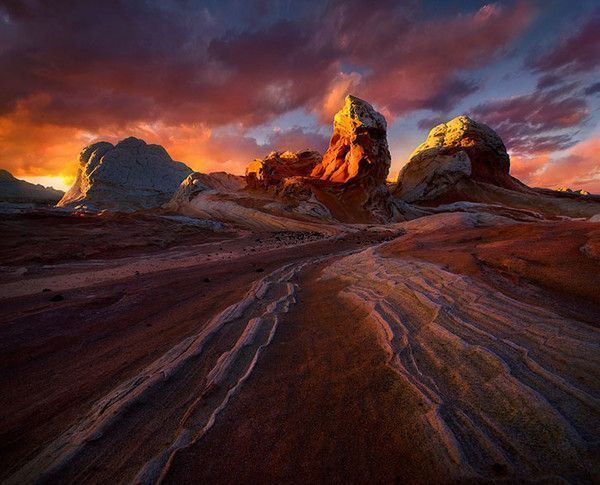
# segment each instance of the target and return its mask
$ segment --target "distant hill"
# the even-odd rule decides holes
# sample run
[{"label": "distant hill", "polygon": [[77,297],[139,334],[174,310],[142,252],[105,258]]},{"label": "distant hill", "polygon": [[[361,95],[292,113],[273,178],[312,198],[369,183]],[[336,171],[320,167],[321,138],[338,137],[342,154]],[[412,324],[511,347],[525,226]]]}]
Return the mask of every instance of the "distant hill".
[{"label": "distant hill", "polygon": [[183,163],[173,160],[162,146],[154,144],[147,144],[144,140],[129,137],[114,145],[108,142],[98,142],[84,148],[80,154],[78,171],[74,183],[57,205],[61,207],[91,211],[106,210],[127,212],[158,207],[169,201],[182,182],[193,171]]},{"label": "distant hill", "polygon": [[0,201],[7,202],[23,202],[46,203],[50,203],[54,204],[60,200],[65,192],[49,187],[45,187],[39,184],[33,184],[26,181],[15,178],[11,173],[4,169],[0,169]]}]

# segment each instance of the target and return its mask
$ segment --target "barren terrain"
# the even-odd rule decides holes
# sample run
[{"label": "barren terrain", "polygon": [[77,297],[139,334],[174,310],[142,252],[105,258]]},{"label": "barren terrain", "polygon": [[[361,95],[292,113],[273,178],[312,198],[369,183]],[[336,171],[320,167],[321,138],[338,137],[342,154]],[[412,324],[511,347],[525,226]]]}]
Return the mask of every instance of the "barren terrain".
[{"label": "barren terrain", "polygon": [[[599,479],[595,431],[598,427],[598,279],[600,224],[581,221],[522,222],[486,213],[446,213],[388,226],[339,226],[338,236],[309,233],[253,233],[228,227],[218,232],[149,214],[136,223],[116,216],[93,216],[71,224],[70,236],[61,232],[61,216],[42,213],[3,220],[7,238],[2,246],[0,387],[2,479],[12,484],[46,480],[63,483],[138,482],[144,483],[361,481],[418,483],[495,480],[559,480],[590,484]],[[36,238],[36,226],[52,241],[51,249]],[[82,240],[90,240],[87,256],[74,250]],[[30,217],[28,224],[16,224],[17,218]],[[19,260],[13,250],[20,240]]]}]

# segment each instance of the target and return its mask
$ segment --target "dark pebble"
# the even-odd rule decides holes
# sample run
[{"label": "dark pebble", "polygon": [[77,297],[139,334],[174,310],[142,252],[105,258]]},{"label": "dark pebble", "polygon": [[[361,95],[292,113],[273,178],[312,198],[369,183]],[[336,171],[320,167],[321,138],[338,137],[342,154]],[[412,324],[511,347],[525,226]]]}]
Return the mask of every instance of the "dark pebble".
[{"label": "dark pebble", "polygon": [[57,294],[50,298],[50,301],[55,302],[61,301],[64,300],[64,296]]}]

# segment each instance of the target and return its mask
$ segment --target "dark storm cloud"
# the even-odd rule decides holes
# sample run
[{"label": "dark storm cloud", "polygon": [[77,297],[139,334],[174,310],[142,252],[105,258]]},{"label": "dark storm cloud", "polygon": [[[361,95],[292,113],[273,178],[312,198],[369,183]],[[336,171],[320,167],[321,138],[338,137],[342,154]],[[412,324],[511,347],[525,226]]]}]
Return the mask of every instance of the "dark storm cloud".
[{"label": "dark storm cloud", "polygon": [[600,9],[596,9],[582,26],[574,26],[579,28],[574,34],[559,38],[550,49],[542,53],[537,52],[528,60],[528,66],[535,71],[556,76],[560,74],[570,74],[590,71],[598,68],[598,64],[600,60]]},{"label": "dark storm cloud", "polygon": [[417,126],[419,129],[429,131],[436,126],[442,123],[444,123],[449,120],[444,117],[434,117],[430,118],[425,118],[421,119],[417,122]]},{"label": "dark storm cloud", "polygon": [[476,92],[479,88],[475,82],[448,77],[443,91],[431,97],[423,107],[436,111],[448,111],[467,96]]},{"label": "dark storm cloud", "polygon": [[561,76],[553,74],[547,74],[540,77],[537,82],[537,88],[540,89],[552,88],[560,84],[564,81],[564,78]]},{"label": "dark storm cloud", "polygon": [[335,87],[335,81],[344,64],[355,65],[362,73],[353,88],[395,115],[422,108],[445,110],[477,89],[475,83],[457,74],[464,69],[482,66],[521,32],[530,16],[521,4],[500,8],[491,5],[469,15],[440,19],[419,19],[415,4],[385,1],[373,3],[355,1],[305,4],[296,13],[278,13],[277,2],[240,2],[240,14],[213,3],[110,0],[103,2],[25,0],[21,1],[0,1],[0,64],[5,75],[0,78],[0,113],[6,114],[18,109],[46,122],[96,129],[105,124],[125,124],[132,121],[159,119],[168,123],[204,122],[212,125],[239,122],[249,127],[299,107],[320,111],[324,99]]},{"label": "dark storm cloud", "polygon": [[600,93],[600,81],[599,81],[592,84],[585,88],[584,93],[586,95],[592,95]]},{"label": "dark storm cloud", "polygon": [[164,101],[166,86],[178,87],[188,85],[197,65],[203,62],[203,52],[208,39],[205,33],[210,30],[209,20],[202,11],[164,8],[158,3],[142,2],[60,2],[27,1],[23,2],[3,2],[7,17],[8,41],[0,54],[0,64],[7,75],[0,79],[0,110],[5,112],[14,108],[17,102],[30,103],[30,97],[42,95],[47,99],[43,109],[50,122],[58,122],[64,115],[66,123],[71,123],[75,117],[83,116],[83,123],[99,123],[156,114],[154,109]]},{"label": "dark storm cloud", "polygon": [[[527,153],[542,152],[565,149],[574,144],[576,134],[573,129],[579,127],[588,118],[588,109],[585,99],[571,95],[562,96],[563,92],[569,93],[569,89],[564,90],[560,88],[556,90],[540,91],[532,94],[481,103],[472,109],[472,116],[492,126],[500,135],[509,149],[517,153]],[[571,129],[569,133],[563,133],[559,131]]]}]

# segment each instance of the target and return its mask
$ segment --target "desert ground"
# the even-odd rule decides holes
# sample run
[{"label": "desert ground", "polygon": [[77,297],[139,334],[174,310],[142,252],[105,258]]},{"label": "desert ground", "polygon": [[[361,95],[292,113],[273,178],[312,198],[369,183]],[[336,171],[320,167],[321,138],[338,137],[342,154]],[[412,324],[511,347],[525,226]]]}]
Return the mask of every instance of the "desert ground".
[{"label": "desert ground", "polygon": [[131,215],[74,215],[45,211],[7,216],[2,221],[0,363],[2,478],[6,483],[85,483],[130,482],[145,483],[362,481],[412,483],[540,480],[597,483],[598,347],[600,224],[583,221],[526,222],[486,213],[444,213],[397,224],[341,227],[336,235],[301,232],[213,231],[159,214]]}]

